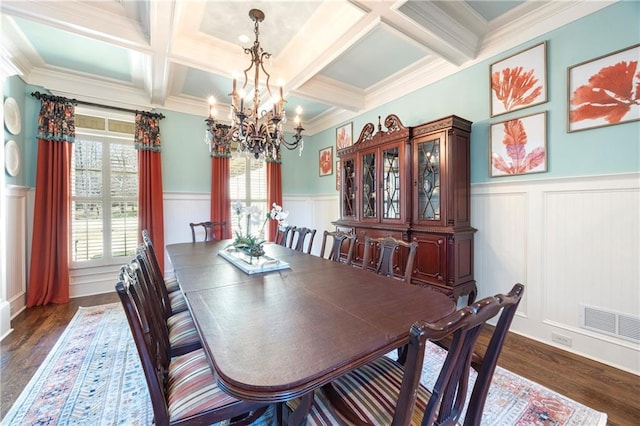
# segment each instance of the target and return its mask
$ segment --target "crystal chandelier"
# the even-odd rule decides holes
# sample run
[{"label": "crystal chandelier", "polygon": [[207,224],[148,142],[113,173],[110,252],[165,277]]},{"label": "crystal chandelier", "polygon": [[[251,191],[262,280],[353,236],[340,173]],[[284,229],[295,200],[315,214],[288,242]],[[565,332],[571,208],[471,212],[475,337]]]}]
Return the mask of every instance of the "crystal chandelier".
[{"label": "crystal chandelier", "polygon": [[[231,99],[231,125],[224,124],[216,121],[215,99],[209,97],[209,117],[205,120],[208,128],[206,141],[213,156],[229,156],[232,143],[236,143],[238,152],[244,154],[251,155],[257,159],[261,157],[275,160],[279,159],[279,147],[283,146],[291,150],[299,148],[302,153],[303,145],[301,115],[301,108],[297,106],[295,121],[295,132],[292,142],[285,140],[283,125],[287,121],[284,105],[286,101],[283,96],[282,85],[279,89],[279,96],[274,98],[269,84],[270,74],[265,70],[263,61],[270,58],[271,54],[264,51],[259,42],[259,23],[263,21],[265,16],[261,10],[251,9],[248,14],[254,22],[254,28],[255,40],[252,47],[244,48],[244,52],[251,55],[251,64],[244,72],[245,80],[240,93],[237,90],[237,83],[234,77],[232,91],[229,95]],[[265,85],[268,93],[271,98],[267,108],[260,110],[260,69],[266,76]],[[253,87],[253,105],[245,106],[244,90],[248,82],[248,72],[254,68]]]}]

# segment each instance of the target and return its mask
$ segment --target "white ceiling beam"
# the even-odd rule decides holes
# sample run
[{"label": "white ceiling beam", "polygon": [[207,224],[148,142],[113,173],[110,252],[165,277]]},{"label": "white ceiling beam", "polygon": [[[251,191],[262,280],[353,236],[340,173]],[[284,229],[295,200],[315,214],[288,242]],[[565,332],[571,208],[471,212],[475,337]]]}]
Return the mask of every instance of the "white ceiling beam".
[{"label": "white ceiling beam", "polygon": [[307,80],[303,86],[297,88],[293,93],[328,105],[334,105],[349,111],[355,112],[364,110],[366,105],[365,100],[365,91],[323,76],[317,75],[313,78]]},{"label": "white ceiling beam", "polygon": [[151,57],[151,68],[150,79],[150,98],[152,104],[162,105],[167,97],[170,72],[170,62],[168,56],[171,50],[174,28],[174,23],[175,1],[166,0],[161,2],[151,2],[149,12],[151,47],[154,53]]},{"label": "white ceiling beam", "polygon": [[[377,16],[380,20],[416,41],[429,50],[455,65],[459,65],[474,57],[478,42],[478,37],[460,25],[440,9],[429,2],[414,2],[408,5],[412,12],[420,14],[422,18],[420,23],[411,20],[397,10],[405,1],[388,1],[348,0],[352,3],[367,11],[369,16]],[[438,18],[432,18],[429,13],[435,14]]]},{"label": "white ceiling beam", "polygon": [[121,14],[93,6],[94,2],[64,1],[44,1],[22,0],[20,1],[0,1],[0,7],[2,12],[16,17],[25,19],[79,35],[108,43],[117,46],[149,52],[149,43],[140,27],[139,22],[126,16],[124,9]]}]

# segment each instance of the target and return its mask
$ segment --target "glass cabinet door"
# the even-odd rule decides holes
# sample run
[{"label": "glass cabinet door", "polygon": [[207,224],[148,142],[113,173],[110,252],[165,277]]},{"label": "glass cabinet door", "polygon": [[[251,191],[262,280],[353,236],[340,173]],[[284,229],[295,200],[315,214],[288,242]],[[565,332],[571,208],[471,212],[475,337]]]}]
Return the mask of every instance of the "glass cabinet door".
[{"label": "glass cabinet door", "polygon": [[356,190],[355,179],[355,163],[354,158],[345,158],[341,161],[342,173],[342,216],[345,217],[354,217],[355,215]]},{"label": "glass cabinet door", "polygon": [[401,219],[400,210],[400,196],[401,198],[400,185],[399,148],[395,147],[383,150],[382,155],[383,178],[382,181],[382,219]]},{"label": "glass cabinet door", "polygon": [[376,153],[372,152],[362,156],[362,184],[361,188],[362,202],[362,218],[377,218],[376,199]]},{"label": "glass cabinet door", "polygon": [[441,217],[440,192],[441,188],[440,159],[441,154],[440,150],[440,137],[419,143],[415,146],[417,157],[417,220],[434,220],[439,221]]}]

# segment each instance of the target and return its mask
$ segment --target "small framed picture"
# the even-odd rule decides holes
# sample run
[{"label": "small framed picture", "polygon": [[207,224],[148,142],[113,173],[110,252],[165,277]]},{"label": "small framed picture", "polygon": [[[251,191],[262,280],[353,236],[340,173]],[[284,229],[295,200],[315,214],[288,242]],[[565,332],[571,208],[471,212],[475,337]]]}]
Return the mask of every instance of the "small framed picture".
[{"label": "small framed picture", "polygon": [[640,43],[633,46],[572,66],[568,68],[568,108],[567,131],[572,132],[640,120],[640,75],[636,66],[640,61]]},{"label": "small framed picture", "polygon": [[490,176],[494,177],[520,175],[532,173],[547,172],[546,122],[546,112],[534,114],[490,125]]},{"label": "small framed picture", "polygon": [[491,117],[547,102],[546,63],[546,41],[490,65],[491,111]]},{"label": "small framed picture", "polygon": [[319,176],[327,176],[333,174],[333,147],[329,146],[319,151]]},{"label": "small framed picture", "polygon": [[340,159],[336,160],[335,168],[336,172],[336,190],[339,191],[341,187],[341,174]]},{"label": "small framed picture", "polygon": [[336,148],[337,150],[351,146],[353,142],[352,131],[353,123],[351,122],[336,128]]}]

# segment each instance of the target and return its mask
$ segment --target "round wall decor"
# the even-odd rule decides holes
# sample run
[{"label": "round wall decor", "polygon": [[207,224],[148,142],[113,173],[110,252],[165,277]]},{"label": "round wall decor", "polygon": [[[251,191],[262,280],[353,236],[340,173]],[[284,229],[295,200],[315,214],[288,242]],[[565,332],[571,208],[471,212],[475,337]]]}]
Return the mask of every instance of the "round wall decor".
[{"label": "round wall decor", "polygon": [[7,172],[10,176],[16,176],[19,174],[21,165],[21,156],[20,149],[17,143],[13,140],[9,140],[5,145],[4,149],[5,151],[5,168]]},{"label": "round wall decor", "polygon": [[12,134],[15,135],[19,134],[21,130],[21,115],[19,107],[15,99],[9,96],[4,103],[4,121],[6,129]]}]

